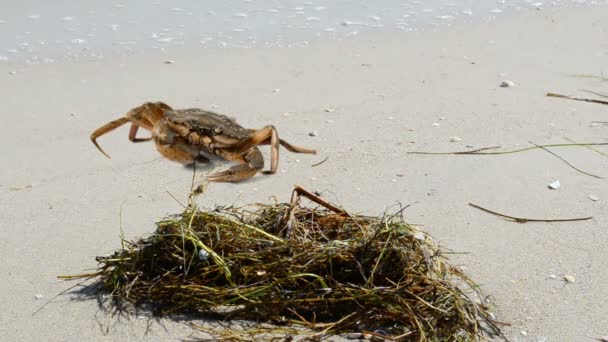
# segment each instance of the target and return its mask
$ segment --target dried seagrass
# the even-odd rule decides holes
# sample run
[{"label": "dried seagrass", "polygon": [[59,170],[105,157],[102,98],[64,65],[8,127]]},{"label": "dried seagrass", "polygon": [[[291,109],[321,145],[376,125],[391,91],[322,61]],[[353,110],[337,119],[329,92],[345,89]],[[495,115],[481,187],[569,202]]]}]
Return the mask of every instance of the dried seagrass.
[{"label": "dried seagrass", "polygon": [[[434,341],[467,341],[485,339],[484,331],[496,334],[501,334],[486,306],[480,303],[478,288],[467,276],[448,264],[441,251],[425,233],[406,223],[400,213],[373,217],[350,214],[297,186],[293,203],[251,205],[245,208],[218,208],[212,211],[200,211],[192,205],[182,213],[158,222],[156,231],[151,235],[133,242],[123,241],[123,248],[108,257],[98,257],[98,272],[93,275],[102,293],[111,295],[112,303],[122,308],[150,307],[158,315],[185,313],[225,319],[243,319],[275,324],[280,333],[280,325],[297,324],[316,330],[321,334],[359,332],[380,335],[393,340]],[[322,205],[315,208],[300,206],[298,193]]]}]

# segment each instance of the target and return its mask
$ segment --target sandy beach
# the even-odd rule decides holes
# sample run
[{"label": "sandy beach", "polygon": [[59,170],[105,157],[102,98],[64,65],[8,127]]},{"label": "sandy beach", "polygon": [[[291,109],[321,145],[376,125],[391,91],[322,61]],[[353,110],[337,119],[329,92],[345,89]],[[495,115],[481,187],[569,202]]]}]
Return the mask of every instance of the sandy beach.
[{"label": "sandy beach", "polygon": [[[338,42],[318,40],[306,47],[210,48],[183,48],[128,55],[109,55],[100,60],[29,65],[12,62],[0,62],[0,86],[3,90],[0,185],[1,249],[0,340],[9,341],[173,341],[201,335],[179,320],[150,320],[146,316],[116,319],[101,312],[95,300],[76,290],[56,298],[34,315],[43,304],[75,283],[55,281],[57,275],[82,273],[96,267],[95,256],[108,254],[120,247],[120,226],[128,239],[152,232],[156,221],[182,208],[168,193],[183,201],[191,190],[192,170],[161,158],[152,143],[133,144],[127,140],[127,126],[98,139],[112,159],[105,158],[89,141],[90,132],[146,101],[163,101],[177,108],[199,107],[234,116],[244,127],[259,128],[272,123],[287,142],[319,150],[316,156],[294,154],[282,149],[278,172],[237,184],[211,184],[199,200],[201,207],[288,199],[293,185],[297,183],[354,212],[377,215],[395,203],[414,204],[404,213],[409,222],[422,225],[441,245],[461,254],[449,256],[492,298],[497,320],[512,324],[503,330],[511,341],[588,341],[608,334],[608,187],[605,180],[579,173],[554,156],[542,150],[495,156],[412,155],[411,151],[464,151],[496,145],[509,150],[540,144],[608,143],[608,126],[591,122],[608,120],[607,106],[545,97],[548,92],[594,97],[580,89],[608,93],[608,5],[585,7],[560,7],[505,16],[489,23],[464,24],[415,32],[362,34]],[[599,153],[583,147],[553,148],[554,152],[588,173],[608,178],[608,147],[598,146]],[[564,218],[594,216],[590,221],[517,224],[469,207],[469,202],[511,215],[532,218]],[[558,179],[562,187],[552,191],[547,185]],[[514,87],[499,87],[505,79],[515,83]],[[574,283],[564,281],[566,274],[575,277]],[[270,151],[263,149],[268,164]],[[211,169],[201,169],[198,178]]]}]

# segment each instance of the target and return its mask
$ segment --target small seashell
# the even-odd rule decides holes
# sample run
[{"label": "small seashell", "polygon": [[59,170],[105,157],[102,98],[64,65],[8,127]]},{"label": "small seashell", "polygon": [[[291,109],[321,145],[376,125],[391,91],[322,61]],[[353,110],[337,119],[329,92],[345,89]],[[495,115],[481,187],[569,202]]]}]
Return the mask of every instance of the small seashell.
[{"label": "small seashell", "polygon": [[432,125],[432,126],[437,127],[441,126],[440,125],[438,122],[434,122]]},{"label": "small seashell", "polygon": [[597,201],[600,199],[595,195],[591,194],[587,196],[589,197],[588,198],[593,201]]},{"label": "small seashell", "polygon": [[560,188],[561,186],[561,184],[559,180],[555,180],[557,181],[552,182],[548,185],[549,189],[555,190]]},{"label": "small seashell", "polygon": [[516,85],[513,81],[505,80],[506,81],[502,81],[502,84],[501,82],[500,87],[514,87]]},{"label": "small seashell", "polygon": [[314,137],[318,136],[319,135],[318,131],[312,131],[308,133],[309,136]]},{"label": "small seashell", "polygon": [[328,112],[333,112],[336,110],[331,108],[327,108],[323,111]]},{"label": "small seashell", "polygon": [[425,239],[425,234],[422,232],[416,232],[413,237],[418,240],[420,241],[424,241]]},{"label": "small seashell", "polygon": [[450,138],[450,142],[458,142],[462,141],[462,138],[455,136]]},{"label": "small seashell", "polygon": [[572,275],[564,275],[563,279],[568,283],[574,283],[576,280],[574,276]]},{"label": "small seashell", "polygon": [[175,61],[171,60],[166,60],[168,61],[164,61],[164,64],[175,64]]},{"label": "small seashell", "polygon": [[41,294],[37,294],[33,297],[38,300],[43,298],[43,295]]},{"label": "small seashell", "polygon": [[209,254],[206,250],[202,249],[198,251],[198,256],[199,260],[204,261],[208,260],[209,256]]},{"label": "small seashell", "polygon": [[526,336],[529,334],[525,331],[521,331],[520,333],[522,336]]}]

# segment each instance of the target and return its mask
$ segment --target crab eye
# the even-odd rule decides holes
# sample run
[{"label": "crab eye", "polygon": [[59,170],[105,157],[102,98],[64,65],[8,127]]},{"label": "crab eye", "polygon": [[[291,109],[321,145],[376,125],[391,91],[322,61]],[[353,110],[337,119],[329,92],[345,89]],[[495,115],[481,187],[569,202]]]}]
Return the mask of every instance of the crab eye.
[{"label": "crab eye", "polygon": [[214,130],[215,133],[217,134],[221,134],[222,132],[222,128],[220,127],[216,127]]}]

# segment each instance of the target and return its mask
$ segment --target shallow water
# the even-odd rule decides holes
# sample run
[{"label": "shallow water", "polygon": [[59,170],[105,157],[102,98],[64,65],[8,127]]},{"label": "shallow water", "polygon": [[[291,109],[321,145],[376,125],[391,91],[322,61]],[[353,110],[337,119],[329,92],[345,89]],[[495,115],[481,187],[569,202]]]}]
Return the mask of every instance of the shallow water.
[{"label": "shallow water", "polygon": [[0,8],[0,61],[47,63],[59,59],[102,58],[104,54],[120,52],[135,52],[150,49],[169,49],[180,46],[203,47],[302,46],[315,39],[338,39],[374,30],[401,31],[421,30],[428,27],[480,20],[491,20],[498,16],[525,10],[541,10],[550,7],[572,4],[580,5],[607,4],[608,0],[557,0],[546,2],[535,0],[502,0],[492,1],[470,0],[423,0],[417,1],[381,0],[377,1],[359,0],[336,0],[332,1],[312,0],[235,0],[209,1],[184,0],[168,1],[133,0],[121,2],[58,0],[53,1],[23,0],[16,2],[4,0]]}]

